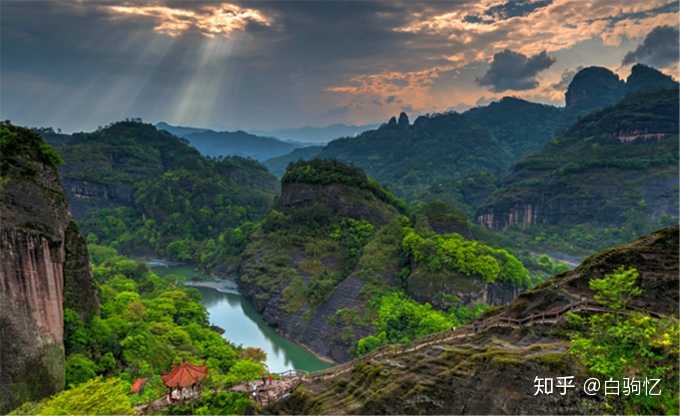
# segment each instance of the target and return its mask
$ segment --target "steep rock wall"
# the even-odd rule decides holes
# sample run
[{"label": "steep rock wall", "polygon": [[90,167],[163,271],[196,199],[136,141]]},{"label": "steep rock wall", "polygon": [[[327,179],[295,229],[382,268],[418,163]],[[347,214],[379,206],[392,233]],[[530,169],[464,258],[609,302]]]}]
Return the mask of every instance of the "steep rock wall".
[{"label": "steep rock wall", "polygon": [[[2,123],[0,130],[2,148],[0,156],[0,412],[5,413],[24,401],[40,399],[64,388],[63,306],[76,308],[86,319],[98,309],[97,294],[89,272],[87,249],[71,218],[55,165],[42,140],[30,131]],[[65,303],[64,286],[70,286],[78,298]]]}]

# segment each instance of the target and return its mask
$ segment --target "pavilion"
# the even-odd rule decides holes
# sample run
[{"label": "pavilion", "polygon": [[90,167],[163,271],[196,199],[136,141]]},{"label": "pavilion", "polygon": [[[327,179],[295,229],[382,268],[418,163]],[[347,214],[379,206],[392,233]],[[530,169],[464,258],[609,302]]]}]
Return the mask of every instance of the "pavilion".
[{"label": "pavilion", "polygon": [[207,375],[208,370],[207,366],[198,366],[184,362],[175,367],[168,373],[161,376],[164,384],[170,390],[167,397],[168,401],[177,401],[197,398],[200,394],[200,383]]}]

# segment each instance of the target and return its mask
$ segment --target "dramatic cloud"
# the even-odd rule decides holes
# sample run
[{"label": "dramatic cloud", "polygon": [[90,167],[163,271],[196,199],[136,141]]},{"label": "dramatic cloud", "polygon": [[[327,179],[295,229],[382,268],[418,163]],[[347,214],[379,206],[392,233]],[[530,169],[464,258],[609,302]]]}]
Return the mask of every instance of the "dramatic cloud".
[{"label": "dramatic cloud", "polygon": [[[581,65],[601,65],[617,71],[626,51],[634,50],[655,27],[677,25],[678,5],[674,0],[462,0],[442,2],[377,0],[342,2],[308,1],[301,2],[224,0],[206,1],[153,0],[146,2],[104,0],[100,1],[0,1],[0,118],[26,125],[51,125],[68,131],[94,128],[125,117],[141,117],[146,120],[199,125],[217,129],[268,129],[337,123],[362,124],[380,122],[410,105],[416,114],[475,105],[480,96],[501,99],[504,88],[523,88],[512,93],[524,98],[557,104],[563,102],[563,91],[556,88],[565,72]],[[506,49],[525,57],[509,72],[490,71],[489,63]],[[531,72],[549,64],[533,57],[550,55],[558,61],[541,72]],[[485,79],[494,85],[479,86],[477,79]]]},{"label": "dramatic cloud", "polygon": [[235,31],[243,31],[247,25],[253,23],[269,27],[271,20],[260,11],[248,8],[243,8],[233,4],[223,3],[212,6],[201,7],[197,10],[160,6],[107,6],[108,10],[116,14],[149,17],[156,21],[155,31],[174,37],[178,36],[191,29],[195,29],[205,36],[214,37],[218,35],[227,36]]},{"label": "dramatic cloud", "polygon": [[540,8],[550,5],[553,0],[514,0],[492,6],[485,11],[485,15],[493,17],[497,19],[506,19],[514,17],[525,16]]},{"label": "dramatic cloud", "polygon": [[571,0],[537,1],[522,1],[498,4],[496,0],[482,0],[477,2],[469,2],[442,13],[433,12],[428,16],[416,15],[412,22],[395,29],[403,32],[445,37],[454,44],[461,44],[470,49],[475,49],[486,58],[503,49],[510,49],[526,55],[533,55],[543,51],[552,52],[574,46],[583,41],[591,39],[601,39],[605,44],[615,46],[624,38],[638,38],[659,24],[677,24],[677,3],[666,0],[651,0],[643,2],[604,0],[591,0],[575,2]]},{"label": "dramatic cloud", "polygon": [[376,74],[355,76],[350,80],[349,85],[339,86],[332,86],[327,89],[335,93],[358,94],[369,94],[387,97],[393,97],[408,89],[412,90],[419,89],[431,85],[433,79],[439,75],[441,68],[433,68],[428,70],[407,72],[387,72]]},{"label": "dramatic cloud", "polygon": [[677,64],[679,60],[679,45],[678,41],[680,34],[677,28],[669,26],[659,26],[650,31],[639,46],[634,50],[626,54],[621,64],[626,65],[637,63],[642,63],[658,67],[665,67]]},{"label": "dramatic cloud", "polygon": [[495,54],[488,70],[478,81],[479,85],[484,86],[489,86],[492,91],[499,92],[510,90],[529,90],[537,87],[539,82],[535,79],[538,73],[550,67],[555,62],[554,58],[549,56],[545,51],[530,57],[509,50],[505,50]]}]

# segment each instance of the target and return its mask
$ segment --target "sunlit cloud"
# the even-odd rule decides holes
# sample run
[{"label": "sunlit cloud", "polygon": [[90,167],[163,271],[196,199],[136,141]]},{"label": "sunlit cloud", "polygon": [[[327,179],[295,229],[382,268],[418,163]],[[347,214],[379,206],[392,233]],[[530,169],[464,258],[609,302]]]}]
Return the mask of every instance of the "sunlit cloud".
[{"label": "sunlit cloud", "polygon": [[505,18],[490,17],[470,19],[471,16],[487,16],[489,11],[498,6],[498,0],[484,0],[472,4],[457,6],[455,10],[416,19],[394,30],[400,32],[436,36],[444,36],[452,42],[452,46],[463,45],[478,49],[487,59],[500,50],[509,49],[527,55],[533,55],[542,51],[552,52],[573,46],[587,39],[600,38],[606,45],[617,46],[623,38],[641,38],[653,28],[662,24],[675,25],[677,21],[677,12],[667,0],[651,0],[638,3],[607,0],[576,1],[572,0],[556,0],[549,4],[532,10],[529,14]]},{"label": "sunlit cloud", "polygon": [[[606,47],[619,48],[623,41],[642,39],[656,26],[677,24],[677,5],[667,0],[650,0],[635,2],[623,2],[619,0],[552,0],[530,0],[519,2],[492,0],[472,2],[452,5],[449,10],[434,9],[413,15],[410,21],[392,29],[396,32],[417,36],[412,42],[418,43],[418,39],[438,39],[448,42],[451,52],[430,58],[444,63],[408,72],[388,71],[353,76],[346,82],[329,87],[328,91],[346,95],[383,97],[396,96],[423,110],[434,109],[442,104],[433,85],[443,73],[451,73],[473,64],[480,68],[493,66],[495,56],[504,52],[529,57],[566,50],[586,41],[598,40]],[[564,92],[553,87],[561,82],[561,72],[549,71],[539,76],[528,77],[519,89],[513,82],[510,88],[501,88],[490,82],[486,93],[489,99],[500,98],[503,89],[515,90],[512,94],[522,98],[558,104],[562,102]],[[474,106],[476,98],[469,92],[456,90],[458,103]],[[620,68],[612,67],[613,71],[620,72]],[[483,91],[477,90],[477,98]],[[454,100],[450,94],[447,99]]]},{"label": "sunlit cloud", "polygon": [[140,16],[151,18],[156,21],[155,31],[172,37],[177,37],[191,29],[195,29],[205,36],[212,38],[218,36],[226,37],[237,31],[244,31],[248,25],[252,23],[264,26],[271,26],[271,18],[256,9],[245,8],[229,3],[223,3],[194,9],[181,8],[164,6],[107,6],[108,10],[117,15]]}]

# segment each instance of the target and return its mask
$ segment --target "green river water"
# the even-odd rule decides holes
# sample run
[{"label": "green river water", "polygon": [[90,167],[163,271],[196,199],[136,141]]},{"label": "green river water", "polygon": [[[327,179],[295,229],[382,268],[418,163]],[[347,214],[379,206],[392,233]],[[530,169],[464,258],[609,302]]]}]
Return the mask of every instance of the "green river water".
[{"label": "green river water", "polygon": [[[225,330],[223,337],[233,343],[242,345],[246,347],[257,347],[266,352],[267,356],[266,362],[270,372],[281,372],[292,369],[311,371],[327,368],[329,364],[321,360],[301,346],[279,335],[275,330],[268,326],[250,303],[239,294],[237,286],[233,283],[226,282],[219,290],[211,288],[195,287],[202,294],[202,302],[209,314],[210,323],[219,326]],[[161,275],[174,274],[189,277],[192,281],[215,280],[189,265],[166,265],[161,261],[153,261],[148,263],[152,270]]]}]

